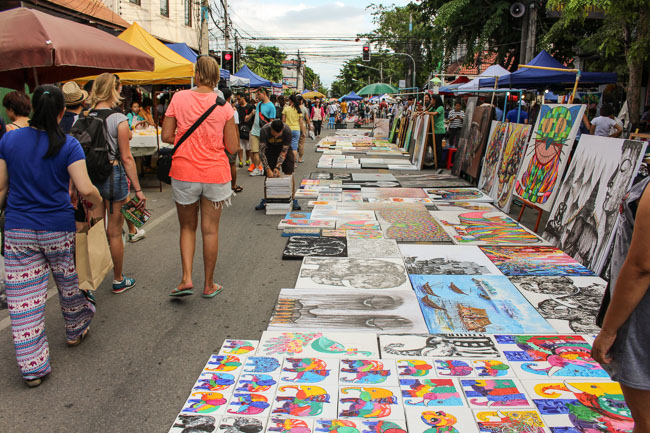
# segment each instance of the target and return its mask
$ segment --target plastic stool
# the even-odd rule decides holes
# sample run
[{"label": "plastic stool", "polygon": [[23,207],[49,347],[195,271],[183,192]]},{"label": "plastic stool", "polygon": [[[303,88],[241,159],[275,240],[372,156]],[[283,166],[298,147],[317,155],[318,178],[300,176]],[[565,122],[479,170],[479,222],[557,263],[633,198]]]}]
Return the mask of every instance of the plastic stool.
[{"label": "plastic stool", "polygon": [[450,169],[451,169],[453,165],[453,159],[454,155],[457,150],[457,148],[451,148],[451,147],[446,150],[448,150],[447,167],[445,168]]}]

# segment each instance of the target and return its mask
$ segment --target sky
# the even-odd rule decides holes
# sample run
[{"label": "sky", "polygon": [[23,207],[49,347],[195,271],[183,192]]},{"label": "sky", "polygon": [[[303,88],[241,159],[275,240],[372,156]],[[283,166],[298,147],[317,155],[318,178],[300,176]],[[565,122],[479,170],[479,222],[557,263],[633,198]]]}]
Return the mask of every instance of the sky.
[{"label": "sky", "polygon": [[241,45],[275,45],[288,54],[288,58],[294,58],[299,49],[307,65],[320,75],[322,83],[328,88],[334,80],[342,65],[348,58],[361,55],[364,40],[357,42],[351,39],[344,41],[313,40],[313,38],[353,38],[359,33],[366,33],[376,28],[372,21],[371,9],[366,8],[372,3],[376,4],[405,6],[410,0],[375,1],[355,0],[336,1],[328,0],[310,0],[306,2],[283,0],[229,0],[228,8],[233,27],[245,38],[291,38],[291,40],[242,40]]}]

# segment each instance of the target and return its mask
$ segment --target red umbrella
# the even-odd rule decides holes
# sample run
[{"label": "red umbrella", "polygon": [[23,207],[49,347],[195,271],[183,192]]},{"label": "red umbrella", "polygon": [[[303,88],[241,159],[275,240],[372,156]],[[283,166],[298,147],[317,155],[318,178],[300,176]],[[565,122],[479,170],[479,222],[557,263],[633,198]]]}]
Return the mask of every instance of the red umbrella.
[{"label": "red umbrella", "polygon": [[101,30],[31,9],[22,7],[0,12],[0,86],[18,89],[23,89],[26,82],[31,88],[39,84],[60,82],[75,78],[107,72],[136,71],[153,71],[155,62],[152,57],[127,43]]}]

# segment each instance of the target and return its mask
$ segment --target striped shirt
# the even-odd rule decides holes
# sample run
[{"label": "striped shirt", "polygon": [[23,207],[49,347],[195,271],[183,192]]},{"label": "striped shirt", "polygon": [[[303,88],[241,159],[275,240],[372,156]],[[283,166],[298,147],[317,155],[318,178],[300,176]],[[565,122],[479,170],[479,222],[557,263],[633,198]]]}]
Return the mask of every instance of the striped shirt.
[{"label": "striped shirt", "polygon": [[463,110],[458,111],[454,110],[450,110],[448,114],[448,119],[450,119],[449,126],[450,130],[452,128],[461,128],[463,123],[463,121],[465,114]]}]

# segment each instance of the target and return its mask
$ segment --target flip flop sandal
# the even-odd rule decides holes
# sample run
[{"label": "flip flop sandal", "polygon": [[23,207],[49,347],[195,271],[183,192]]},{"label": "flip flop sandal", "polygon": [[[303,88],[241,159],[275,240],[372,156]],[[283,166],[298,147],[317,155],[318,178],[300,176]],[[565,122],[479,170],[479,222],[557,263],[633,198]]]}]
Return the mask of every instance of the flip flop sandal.
[{"label": "flip flop sandal", "polygon": [[243,191],[243,187],[242,187],[238,185],[236,185],[232,190],[236,193],[238,193],[242,191]]},{"label": "flip flop sandal", "polygon": [[223,288],[224,287],[218,284],[215,284],[217,287],[218,288],[211,293],[209,294],[202,293],[202,297],[207,298],[211,298],[222,292]]},{"label": "flip flop sandal", "polygon": [[67,340],[67,343],[68,347],[72,347],[80,345],[82,341],[86,338],[89,332],[89,325],[84,331],[77,339],[73,340]]},{"label": "flip flop sandal", "polygon": [[174,288],[169,295],[169,296],[176,297],[180,297],[189,296],[194,294],[193,289],[194,288],[187,288],[182,290],[178,290],[178,288]]}]

